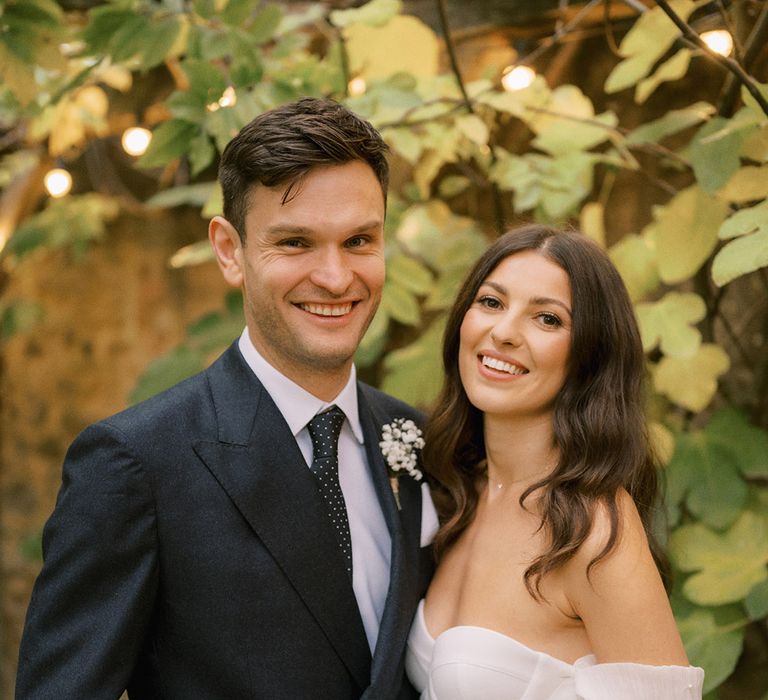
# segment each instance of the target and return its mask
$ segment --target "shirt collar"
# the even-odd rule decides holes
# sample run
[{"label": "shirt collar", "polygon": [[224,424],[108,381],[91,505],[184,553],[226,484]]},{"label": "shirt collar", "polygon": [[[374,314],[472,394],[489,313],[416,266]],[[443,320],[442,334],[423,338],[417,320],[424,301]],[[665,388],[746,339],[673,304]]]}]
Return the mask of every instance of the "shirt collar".
[{"label": "shirt collar", "polygon": [[338,406],[344,413],[355,437],[360,444],[364,442],[362,429],[359,418],[356,372],[353,364],[347,383],[335,399],[330,402],[325,402],[307,391],[278,371],[258,352],[251,340],[246,326],[239,339],[238,344],[240,352],[248,365],[268,392],[286,421],[293,435],[297,435],[315,415],[322,412],[332,405]]}]

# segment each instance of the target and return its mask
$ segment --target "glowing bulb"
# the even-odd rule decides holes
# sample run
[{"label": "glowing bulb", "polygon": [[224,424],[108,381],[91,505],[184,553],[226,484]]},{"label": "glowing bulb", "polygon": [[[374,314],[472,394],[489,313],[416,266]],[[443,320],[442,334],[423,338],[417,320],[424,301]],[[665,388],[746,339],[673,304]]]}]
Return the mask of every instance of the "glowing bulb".
[{"label": "glowing bulb", "polygon": [[734,43],[731,34],[725,30],[712,30],[701,33],[701,38],[704,42],[712,51],[723,56],[729,56],[733,49]]},{"label": "glowing bulb", "polygon": [[358,76],[350,80],[348,84],[348,92],[350,96],[358,96],[363,94],[366,92],[367,86],[366,82],[364,78]]},{"label": "glowing bulb", "polygon": [[121,143],[124,150],[131,156],[140,156],[145,153],[152,139],[152,134],[148,129],[140,127],[132,127],[125,130],[121,139]]},{"label": "glowing bulb", "polygon": [[67,170],[60,168],[54,168],[47,173],[44,178],[44,185],[49,195],[55,198],[59,198],[68,194],[72,187],[72,178],[70,174]]},{"label": "glowing bulb", "polygon": [[536,76],[535,71],[528,66],[518,65],[510,70],[506,70],[503,75],[501,81],[504,89],[510,92],[526,88],[532,84]]},{"label": "glowing bulb", "polygon": [[218,100],[207,105],[207,111],[214,112],[221,108],[234,106],[236,104],[237,100],[236,92],[232,86],[228,86],[224,91]]},{"label": "glowing bulb", "polygon": [[221,97],[218,101],[219,107],[230,107],[236,105],[237,99],[236,92],[232,86],[228,86],[224,91]]}]

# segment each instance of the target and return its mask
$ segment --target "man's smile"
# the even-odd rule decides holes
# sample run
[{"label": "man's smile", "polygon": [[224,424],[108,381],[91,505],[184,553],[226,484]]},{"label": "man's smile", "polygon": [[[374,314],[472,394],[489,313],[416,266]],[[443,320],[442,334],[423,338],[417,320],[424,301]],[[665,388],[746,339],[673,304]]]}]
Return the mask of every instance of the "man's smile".
[{"label": "man's smile", "polygon": [[351,302],[340,304],[332,304],[302,303],[296,305],[303,310],[316,315],[325,316],[342,316],[350,313],[353,307],[353,303]]}]

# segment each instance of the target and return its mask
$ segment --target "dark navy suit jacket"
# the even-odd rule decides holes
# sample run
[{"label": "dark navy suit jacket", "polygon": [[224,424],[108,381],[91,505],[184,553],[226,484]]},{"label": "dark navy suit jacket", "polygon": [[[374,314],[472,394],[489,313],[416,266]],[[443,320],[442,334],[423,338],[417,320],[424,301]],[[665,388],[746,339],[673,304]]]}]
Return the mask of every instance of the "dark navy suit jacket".
[{"label": "dark navy suit jacket", "polygon": [[390,584],[375,652],[372,659],[351,584],[312,476],[283,417],[233,344],[209,369],[158,396],[86,429],[72,444],[64,463],[63,482],[54,512],[43,531],[44,565],[34,589],[21,645],[16,695],[19,700],[116,699],[127,688],[131,699],[170,698],[188,700],[280,700],[365,698],[369,700],[416,697],[403,674],[404,648],[412,616],[432,574],[429,552],[420,548],[421,486],[408,477],[400,478],[401,511],[396,506],[378,445],[382,425],[397,417],[421,419],[411,407],[360,383],[359,410],[370,468],[392,540]]}]

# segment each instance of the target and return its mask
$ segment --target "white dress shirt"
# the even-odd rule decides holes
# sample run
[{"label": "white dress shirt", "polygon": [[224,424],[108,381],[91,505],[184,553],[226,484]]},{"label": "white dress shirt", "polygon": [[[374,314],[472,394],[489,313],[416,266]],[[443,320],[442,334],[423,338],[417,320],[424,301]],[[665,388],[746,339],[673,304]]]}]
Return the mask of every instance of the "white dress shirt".
[{"label": "white dress shirt", "polygon": [[286,421],[308,466],[312,463],[313,448],[307,425],[312,418],[332,405],[338,406],[346,416],[339,438],[338,452],[339,462],[339,479],[347,510],[351,537],[353,565],[353,588],[371,652],[374,651],[390,579],[391,539],[376,493],[366,458],[364,439],[358,412],[356,373],[353,365],[347,384],[333,401],[327,403],[311,394],[283,375],[263,358],[254,347],[246,328],[241,335],[238,346],[245,360],[269,394]]}]

